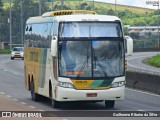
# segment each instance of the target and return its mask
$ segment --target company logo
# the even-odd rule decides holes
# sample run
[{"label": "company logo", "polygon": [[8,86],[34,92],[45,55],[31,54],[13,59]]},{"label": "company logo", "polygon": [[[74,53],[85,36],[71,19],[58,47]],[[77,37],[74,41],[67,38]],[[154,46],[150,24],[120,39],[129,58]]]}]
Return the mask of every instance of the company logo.
[{"label": "company logo", "polygon": [[12,117],[11,114],[11,112],[2,112],[2,117]]},{"label": "company logo", "polygon": [[87,84],[89,82],[85,81],[76,81],[76,84]]}]

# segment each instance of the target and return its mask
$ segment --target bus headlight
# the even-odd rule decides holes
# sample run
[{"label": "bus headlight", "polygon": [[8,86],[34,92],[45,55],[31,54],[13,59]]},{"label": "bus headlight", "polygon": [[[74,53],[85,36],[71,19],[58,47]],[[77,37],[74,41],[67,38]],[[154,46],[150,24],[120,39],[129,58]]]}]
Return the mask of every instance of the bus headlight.
[{"label": "bus headlight", "polygon": [[66,88],[74,88],[72,84],[67,82],[63,82],[59,81],[58,84],[58,86]]},{"label": "bus headlight", "polygon": [[125,85],[125,81],[119,81],[121,82],[116,82],[112,83],[111,88],[121,87]]}]

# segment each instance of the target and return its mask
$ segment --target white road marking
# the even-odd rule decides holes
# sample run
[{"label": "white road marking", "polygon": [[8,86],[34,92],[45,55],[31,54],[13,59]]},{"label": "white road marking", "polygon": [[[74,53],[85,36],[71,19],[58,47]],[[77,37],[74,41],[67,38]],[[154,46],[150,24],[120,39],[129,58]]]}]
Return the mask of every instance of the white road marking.
[{"label": "white road marking", "polygon": [[11,97],[13,97],[9,95],[5,95],[10,98]]},{"label": "white road marking", "polygon": [[0,94],[4,94],[2,95],[6,94],[4,92],[0,92]]},{"label": "white road marking", "polygon": [[127,60],[137,59],[137,58],[150,57],[154,55],[148,55],[146,56],[140,56],[131,58],[127,58]]},{"label": "white road marking", "polygon": [[[1,69],[5,72],[9,72],[9,71],[5,69]],[[17,73],[11,72],[12,74],[17,75],[19,74]]]},{"label": "white road marking", "polygon": [[[148,71],[148,68],[143,68],[135,65],[128,62],[127,65],[128,65],[127,69],[129,69],[129,67],[131,67],[141,70],[145,70],[146,71],[147,70]],[[130,58],[126,59],[129,60],[127,61],[139,58],[147,57],[151,57],[155,55],[148,55],[146,56],[142,56]],[[154,72],[158,74],[159,76],[159,70],[157,73],[157,70],[151,70],[153,69],[149,70],[150,72]]]},{"label": "white road marking", "polygon": [[24,105],[24,104],[28,104],[24,102],[19,102]]},{"label": "white road marking", "polygon": [[[145,68],[139,67],[135,65],[128,63],[128,66],[129,66],[139,69],[144,70],[148,70],[148,68]],[[157,70],[149,70],[152,72],[156,72],[157,74]],[[130,67],[128,67],[128,68],[129,68]]]},{"label": "white road marking", "polygon": [[11,74],[18,75],[17,73],[13,73]]},{"label": "white road marking", "polygon": [[37,108],[33,106],[29,106],[29,107],[35,109],[33,108]]},{"label": "white road marking", "polygon": [[20,101],[16,99],[12,99],[17,102],[18,101]]},{"label": "white road marking", "polygon": [[125,88],[128,90],[141,93],[154,96],[159,97],[160,97],[160,95],[158,95],[151,93],[146,92],[138,90],[131,89],[129,88]]},{"label": "white road marking", "polygon": [[137,110],[140,111],[146,111],[144,110]]},{"label": "white road marking", "polygon": [[40,111],[45,111],[43,110],[39,109],[41,110],[37,110]]}]

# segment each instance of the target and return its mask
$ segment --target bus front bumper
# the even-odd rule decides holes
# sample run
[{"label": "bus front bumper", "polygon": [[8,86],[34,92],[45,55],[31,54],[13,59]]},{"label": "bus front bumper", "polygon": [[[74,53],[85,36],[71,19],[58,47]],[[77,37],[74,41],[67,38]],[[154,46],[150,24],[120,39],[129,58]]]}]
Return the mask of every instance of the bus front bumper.
[{"label": "bus front bumper", "polygon": [[[56,100],[59,101],[93,101],[110,100],[124,100],[125,96],[125,86],[123,86],[121,87],[114,88],[99,90],[79,90],[67,88],[59,87],[57,87],[56,96]],[[97,96],[86,96],[89,94],[97,94]]]}]

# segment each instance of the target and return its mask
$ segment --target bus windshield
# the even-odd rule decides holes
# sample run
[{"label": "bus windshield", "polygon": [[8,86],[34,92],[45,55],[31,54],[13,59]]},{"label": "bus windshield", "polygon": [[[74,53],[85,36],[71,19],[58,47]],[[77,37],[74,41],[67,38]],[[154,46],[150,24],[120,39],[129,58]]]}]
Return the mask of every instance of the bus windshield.
[{"label": "bus windshield", "polygon": [[[79,27],[79,32],[78,37],[76,37],[76,33],[70,32],[71,29],[68,30],[68,35],[66,30],[66,33],[64,32],[66,28],[62,25],[61,26],[61,30],[59,42],[59,75],[62,77],[66,77],[80,79],[88,79],[114,77],[123,76],[124,74],[124,50],[123,41],[121,37],[121,30],[117,23],[103,23],[103,25],[98,26],[99,24],[96,26],[96,23],[87,23],[88,24],[90,25],[86,26],[84,25],[85,23],[77,23]],[[91,30],[91,27],[89,31],[87,29],[88,26],[92,26],[93,25],[95,29]],[[68,28],[69,28],[70,23],[69,24],[67,23]],[[108,30],[113,31],[107,33]],[[109,28],[105,27],[109,25]],[[72,34],[72,36],[70,35],[69,34]],[[107,24],[106,26],[104,25]]]},{"label": "bus windshield", "polygon": [[66,23],[62,23],[60,29],[61,27],[60,32],[60,37],[64,38],[69,37],[77,37],[75,38],[80,37],[122,37],[122,32],[120,26],[120,24],[118,23],[110,23],[100,22],[96,23],[92,22],[64,22]]}]

